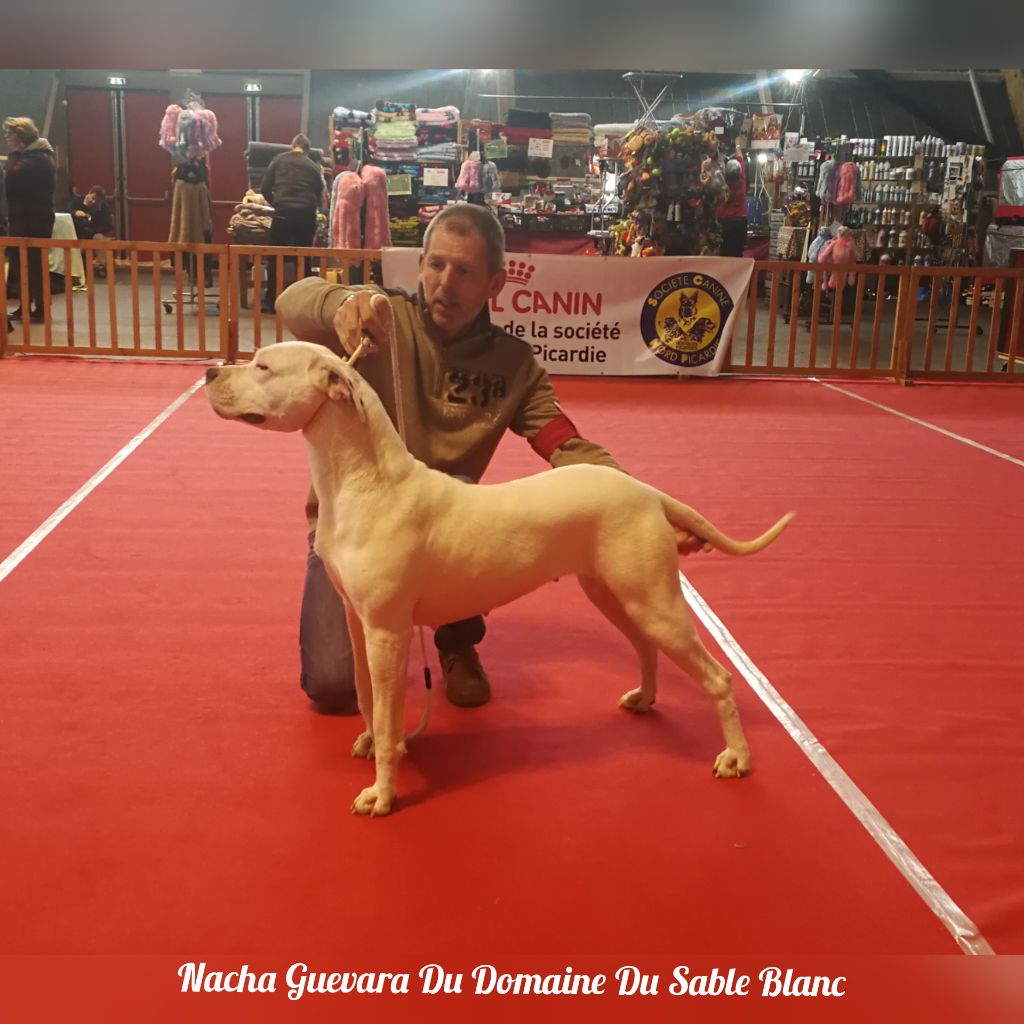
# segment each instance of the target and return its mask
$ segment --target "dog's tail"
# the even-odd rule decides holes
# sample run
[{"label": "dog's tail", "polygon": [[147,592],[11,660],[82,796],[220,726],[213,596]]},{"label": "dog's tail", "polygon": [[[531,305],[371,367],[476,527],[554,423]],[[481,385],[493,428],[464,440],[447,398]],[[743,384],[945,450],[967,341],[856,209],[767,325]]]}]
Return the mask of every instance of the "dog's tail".
[{"label": "dog's tail", "polygon": [[733,555],[749,555],[760,551],[773,542],[784,530],[795,514],[791,512],[779,519],[771,528],[752,541],[738,541],[728,536],[692,508],[664,494],[660,494],[662,505],[667,520],[678,529],[684,529],[710,544],[714,549]]}]

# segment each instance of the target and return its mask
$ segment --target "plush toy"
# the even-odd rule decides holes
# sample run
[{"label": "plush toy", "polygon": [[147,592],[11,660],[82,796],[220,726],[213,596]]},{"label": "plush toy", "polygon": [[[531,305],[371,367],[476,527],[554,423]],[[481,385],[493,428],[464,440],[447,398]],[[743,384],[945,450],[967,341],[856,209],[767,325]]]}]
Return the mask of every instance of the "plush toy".
[{"label": "plush toy", "polygon": [[[832,231],[827,227],[822,227],[815,238],[810,244],[807,256],[807,261],[811,263],[815,263],[820,261],[820,255],[822,250],[832,238]],[[806,278],[807,284],[813,284],[818,274],[814,271],[808,271]]]},{"label": "plush toy", "polygon": [[383,168],[365,163],[359,172],[365,190],[365,220],[364,243],[366,248],[374,249],[388,247],[392,244],[389,216],[387,186],[387,175]]},{"label": "plush toy", "polygon": [[[857,250],[855,242],[847,227],[840,227],[837,232],[836,237],[826,243],[819,252],[817,262],[821,264],[829,263],[842,265],[857,263]],[[832,272],[827,279],[827,287],[834,289],[842,286],[842,275]],[[853,284],[855,279],[853,274],[849,274],[848,284]]]},{"label": "plush toy", "polygon": [[473,152],[462,164],[456,186],[457,191],[467,194],[481,193],[482,189],[481,180],[481,161],[478,152]]},{"label": "plush toy", "polygon": [[858,200],[860,192],[859,172],[856,164],[852,161],[846,161],[838,169],[838,183],[836,187],[835,201],[837,205],[847,206]]},{"label": "plush toy", "polygon": [[333,190],[334,200],[332,206],[330,230],[331,244],[333,248],[357,249],[362,247],[362,212],[365,196],[363,182],[358,173],[347,171],[337,176]]}]

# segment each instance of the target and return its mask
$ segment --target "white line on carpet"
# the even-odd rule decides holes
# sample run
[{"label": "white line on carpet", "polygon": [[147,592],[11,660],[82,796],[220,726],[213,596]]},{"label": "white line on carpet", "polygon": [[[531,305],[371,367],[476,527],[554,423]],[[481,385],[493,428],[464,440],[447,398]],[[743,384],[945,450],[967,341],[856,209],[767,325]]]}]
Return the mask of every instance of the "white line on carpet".
[{"label": "white line on carpet", "polygon": [[829,389],[845,395],[916,424],[1000,458],[1020,467],[1024,467],[1024,461],[926,421],[915,417],[888,406],[864,397],[856,393],[814,377],[811,380]]},{"label": "white line on carpet", "polygon": [[974,955],[991,955],[994,951],[975,925],[939,884],[871,802],[833,758],[743,650],[685,576],[680,572],[681,589],[688,603],[760,699],[875,841],[898,870],[952,935],[963,952]]},{"label": "white line on carpet", "polygon": [[92,477],[70,497],[9,555],[0,564],[0,581],[1,583],[66,517],[137,448],[205,383],[205,376],[191,386],[135,436]]}]

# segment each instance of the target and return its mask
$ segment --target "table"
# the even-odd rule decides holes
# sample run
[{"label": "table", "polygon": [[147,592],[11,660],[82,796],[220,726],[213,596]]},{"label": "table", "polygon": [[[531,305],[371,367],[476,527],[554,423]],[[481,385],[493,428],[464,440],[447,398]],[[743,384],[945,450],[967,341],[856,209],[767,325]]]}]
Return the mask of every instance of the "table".
[{"label": "table", "polygon": [[[56,212],[52,237],[56,239],[77,239],[75,228],[72,214]],[[65,265],[65,254],[68,250],[54,248],[49,250],[48,257],[50,272],[61,274],[67,277],[67,269]],[[71,265],[71,276],[79,280],[84,280],[85,276],[84,266],[82,258],[82,249],[70,249]]]}]

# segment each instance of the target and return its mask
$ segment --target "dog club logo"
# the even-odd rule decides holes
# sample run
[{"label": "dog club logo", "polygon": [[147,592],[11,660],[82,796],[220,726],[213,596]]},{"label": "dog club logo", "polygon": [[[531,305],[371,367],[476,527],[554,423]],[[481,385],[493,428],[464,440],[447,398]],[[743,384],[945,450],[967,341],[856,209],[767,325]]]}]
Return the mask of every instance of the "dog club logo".
[{"label": "dog club logo", "polygon": [[491,312],[499,314],[509,312],[521,314],[539,313],[554,314],[565,314],[577,316],[600,315],[602,307],[602,295],[584,291],[570,290],[561,291],[539,288],[533,278],[538,269],[532,263],[512,257],[505,260],[506,284],[499,296],[491,300]]},{"label": "dog club logo", "polygon": [[650,350],[660,359],[680,367],[701,366],[713,360],[725,325],[735,304],[720,281],[700,273],[682,273],[661,281],[646,297],[640,323],[642,337]]}]

